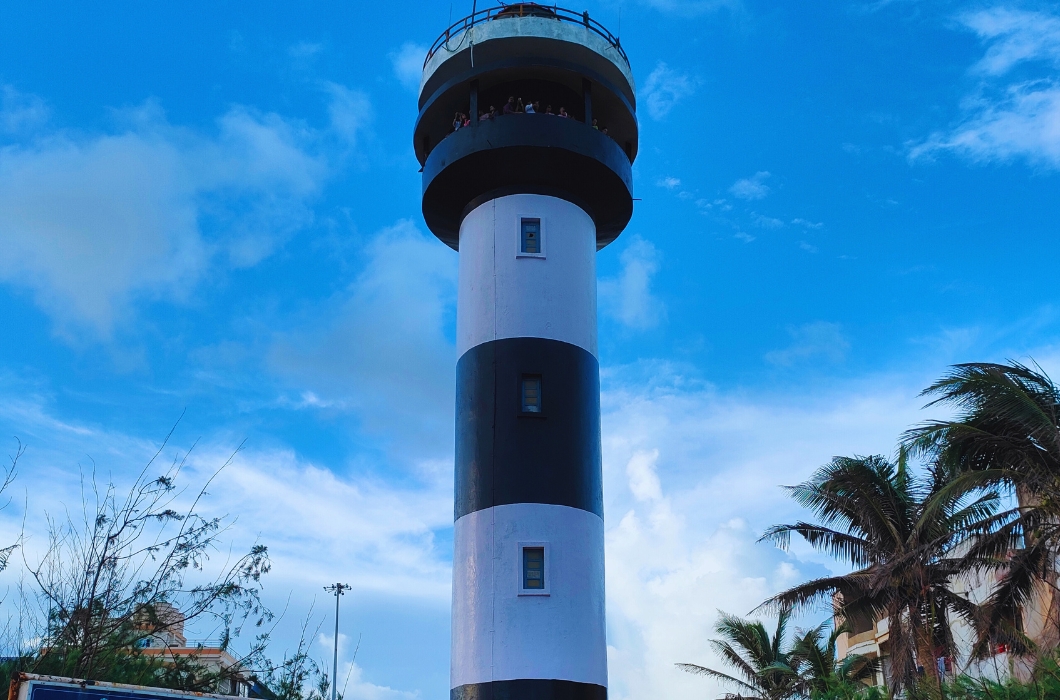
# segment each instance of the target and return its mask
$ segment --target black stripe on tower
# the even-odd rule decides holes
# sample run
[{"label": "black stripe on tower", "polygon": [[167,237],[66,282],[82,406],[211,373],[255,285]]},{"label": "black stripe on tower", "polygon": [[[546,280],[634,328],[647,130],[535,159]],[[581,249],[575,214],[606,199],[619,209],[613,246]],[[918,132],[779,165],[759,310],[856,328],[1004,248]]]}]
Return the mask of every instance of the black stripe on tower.
[{"label": "black stripe on tower", "polygon": [[[591,353],[577,346],[557,340],[534,338],[511,338],[483,343],[466,351],[457,363],[457,396],[455,518],[493,506],[517,503],[540,503],[569,506],[586,510],[603,517],[599,370],[598,361]],[[528,377],[541,377],[541,412],[537,414],[522,412],[522,381]]]},{"label": "black stripe on tower", "polygon": [[464,685],[451,690],[450,700],[607,700],[607,691],[605,687],[594,684],[560,680],[536,679],[521,679],[517,680],[497,681]]}]

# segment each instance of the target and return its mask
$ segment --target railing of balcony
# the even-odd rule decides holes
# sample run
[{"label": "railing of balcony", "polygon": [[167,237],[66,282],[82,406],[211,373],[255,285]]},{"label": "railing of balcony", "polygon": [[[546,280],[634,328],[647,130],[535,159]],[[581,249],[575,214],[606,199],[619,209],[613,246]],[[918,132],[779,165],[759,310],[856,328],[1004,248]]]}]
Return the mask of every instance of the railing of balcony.
[{"label": "railing of balcony", "polygon": [[424,68],[438,50],[447,46],[451,39],[482,23],[510,18],[529,17],[538,17],[582,25],[605,39],[619,54],[629,67],[629,60],[617,37],[596,20],[591,18],[588,12],[580,12],[556,6],[551,7],[532,3],[515,3],[479,10],[455,22],[438,37],[429,49],[424,62]]}]

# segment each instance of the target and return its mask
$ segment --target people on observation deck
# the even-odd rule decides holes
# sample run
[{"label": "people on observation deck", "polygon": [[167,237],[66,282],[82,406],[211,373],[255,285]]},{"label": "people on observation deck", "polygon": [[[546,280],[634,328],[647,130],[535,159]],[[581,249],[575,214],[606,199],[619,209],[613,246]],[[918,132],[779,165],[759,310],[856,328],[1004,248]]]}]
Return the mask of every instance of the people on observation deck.
[{"label": "people on observation deck", "polygon": [[[554,112],[551,104],[547,105],[543,111],[539,101],[510,96],[499,112],[495,106],[491,105],[488,111],[478,111],[478,123],[493,120],[502,115],[517,114],[542,114],[571,119],[576,119],[564,106],[560,106],[558,113]],[[452,126],[454,132],[460,129],[471,125],[471,116],[458,110],[454,115]],[[592,118],[590,127],[605,135],[609,135],[606,127],[601,126],[598,118]]]}]

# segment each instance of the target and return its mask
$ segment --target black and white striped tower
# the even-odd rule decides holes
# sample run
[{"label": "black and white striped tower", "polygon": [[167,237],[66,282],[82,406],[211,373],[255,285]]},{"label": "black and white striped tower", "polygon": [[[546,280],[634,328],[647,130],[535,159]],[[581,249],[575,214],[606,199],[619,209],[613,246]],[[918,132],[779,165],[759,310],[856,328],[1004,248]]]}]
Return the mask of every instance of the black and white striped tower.
[{"label": "black and white striped tower", "polygon": [[[595,252],[618,237],[632,215],[631,167],[638,145],[634,89],[628,62],[617,38],[586,14],[528,3],[481,10],[450,27],[431,48],[423,70],[414,145],[423,169],[423,215],[430,230],[459,253],[455,522],[452,630],[451,700],[605,700],[607,696],[604,585],[604,548]],[[538,113],[503,113],[509,97],[539,105]],[[469,125],[453,130],[457,112],[471,116]],[[545,114],[549,104],[557,115],[563,107],[571,118]],[[477,119],[493,107],[497,117]]]}]

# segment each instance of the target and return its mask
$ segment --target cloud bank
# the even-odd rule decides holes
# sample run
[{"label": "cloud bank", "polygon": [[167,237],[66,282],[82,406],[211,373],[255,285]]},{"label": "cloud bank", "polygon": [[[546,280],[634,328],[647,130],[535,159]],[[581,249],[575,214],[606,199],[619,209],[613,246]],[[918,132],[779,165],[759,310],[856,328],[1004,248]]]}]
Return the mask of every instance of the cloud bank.
[{"label": "cloud bank", "polygon": [[47,108],[41,99],[2,88],[0,128],[17,136],[0,150],[0,281],[30,290],[39,306],[52,316],[60,333],[87,329],[98,338],[109,338],[115,327],[130,318],[135,299],[181,301],[194,289],[212,263],[240,267],[255,265],[313,219],[312,205],[333,169],[319,146],[331,139],[353,146],[372,116],[365,94],[332,83],[326,85],[330,123],[326,129],[314,130],[276,114],[236,106],[217,118],[214,130],[208,133],[173,125],[156,103],[117,113],[116,128],[107,133],[87,134],[46,128]]},{"label": "cloud bank", "polygon": [[909,158],[913,160],[933,157],[942,153],[953,153],[974,162],[1005,162],[1021,159],[1038,166],[1060,169],[1060,85],[1055,70],[1060,64],[1060,15],[998,7],[964,14],[958,19],[963,26],[977,35],[986,47],[984,55],[972,68],[972,73],[982,77],[977,92],[967,95],[962,106],[963,118],[950,129],[936,132],[922,142],[909,144]]}]

